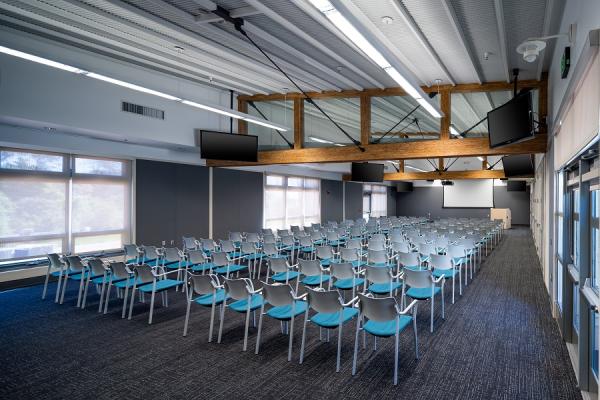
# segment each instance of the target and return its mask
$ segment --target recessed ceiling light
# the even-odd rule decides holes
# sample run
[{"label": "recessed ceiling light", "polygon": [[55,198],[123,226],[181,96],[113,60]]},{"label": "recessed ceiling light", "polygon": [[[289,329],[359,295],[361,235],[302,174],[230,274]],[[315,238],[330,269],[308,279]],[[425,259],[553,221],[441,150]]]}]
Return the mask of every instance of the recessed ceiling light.
[{"label": "recessed ceiling light", "polygon": [[388,16],[383,16],[381,19],[382,23],[388,25],[392,24],[394,20],[393,19],[392,17]]}]

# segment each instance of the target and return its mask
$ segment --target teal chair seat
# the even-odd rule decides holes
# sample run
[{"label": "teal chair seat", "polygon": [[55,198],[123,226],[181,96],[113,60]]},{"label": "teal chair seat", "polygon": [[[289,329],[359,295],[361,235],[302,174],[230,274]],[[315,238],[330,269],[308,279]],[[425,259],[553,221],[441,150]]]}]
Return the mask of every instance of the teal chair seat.
[{"label": "teal chair seat", "polygon": [[466,262],[466,257],[454,257],[453,260],[455,265],[461,265]]},{"label": "teal chair seat", "polygon": [[252,254],[247,254],[243,255],[243,258],[247,260],[254,260],[259,259],[265,255],[261,253],[250,253]]},{"label": "teal chair seat", "polygon": [[334,259],[322,259],[320,262],[322,266],[326,267],[330,265],[333,261],[333,263],[338,263],[342,260]]},{"label": "teal chair seat", "polygon": [[[64,277],[64,275],[67,275],[79,274],[79,272],[69,270],[65,270],[62,272]],[[61,271],[59,270],[55,271],[54,270],[51,274],[52,276],[57,277],[61,275]]]},{"label": "teal chair seat", "polygon": [[436,278],[442,277],[443,276],[446,278],[452,278],[459,273],[457,272],[459,271],[452,269],[447,269],[443,270],[435,269],[432,271],[432,275]]},{"label": "teal chair seat", "polygon": [[127,264],[132,264],[137,263],[137,258],[131,258],[133,259],[129,259],[124,262]]},{"label": "teal chair seat", "polygon": [[[290,320],[292,316],[292,305],[285,305],[281,306],[277,306],[270,309],[265,314],[275,319],[282,320]],[[306,311],[307,307],[307,302],[296,300],[295,303],[295,308],[293,316],[296,317],[302,314]]]},{"label": "teal chair seat", "polygon": [[370,320],[365,323],[363,327],[365,331],[375,336],[382,337],[388,337],[393,336],[397,333],[401,332],[411,324],[413,318],[410,316],[404,315],[399,316],[399,322],[396,330],[396,320],[384,321],[376,321]]},{"label": "teal chair seat", "polygon": [[[229,308],[237,312],[246,312],[248,309],[248,299],[242,299],[229,304]],[[250,302],[250,312],[260,308],[264,304],[264,299],[262,295],[258,294],[252,294]]]},{"label": "teal chair seat", "polygon": [[[424,300],[432,297],[432,292],[431,288],[427,287],[429,288],[411,288],[406,291],[406,295],[414,299]],[[440,287],[435,286],[433,290],[433,295],[437,294],[441,291]]]},{"label": "teal chair seat", "polygon": [[335,282],[333,286],[338,289],[345,290],[351,289],[355,287],[359,286],[365,283],[363,278],[359,278],[351,279],[353,278],[349,278],[345,279],[340,279]]},{"label": "teal chair seat", "polygon": [[288,272],[283,272],[275,274],[271,277],[272,280],[276,282],[284,282],[295,279],[299,276],[299,273],[295,271],[286,271]]},{"label": "teal chair seat", "polygon": [[218,274],[222,274],[233,273],[244,270],[245,270],[249,267],[246,265],[240,265],[232,264],[228,266],[223,266],[216,269],[215,270],[214,272]]},{"label": "teal chair seat", "polygon": [[[184,284],[185,282],[180,280],[168,279],[163,279],[158,281],[157,279],[155,289],[156,292],[170,289]],[[151,293],[153,290],[153,283],[148,283],[150,284],[145,284],[138,289],[142,292]]]},{"label": "teal chair seat", "polygon": [[197,272],[204,272],[212,269],[213,267],[214,269],[214,264],[212,263],[203,263],[201,264],[192,264],[191,267],[192,271]]},{"label": "teal chair seat", "polygon": [[[180,267],[180,262],[178,261],[172,261],[171,262],[167,262],[163,265],[167,268],[170,269],[179,269]],[[181,265],[182,268],[184,268],[186,263],[182,262]]]},{"label": "teal chair seat", "polygon": [[368,265],[376,267],[389,268],[394,268],[398,265],[394,264],[378,263],[369,263]]},{"label": "teal chair seat", "polygon": [[[318,313],[311,317],[311,321],[320,326],[326,328],[335,328],[339,326],[340,322],[340,311],[333,313]],[[358,315],[358,309],[349,307],[344,307],[343,311],[341,316],[342,324],[350,320]]]},{"label": "teal chair seat", "polygon": [[325,274],[323,275],[318,275],[306,276],[302,281],[303,284],[309,286],[318,286],[330,280],[330,276]]},{"label": "teal chair seat", "polygon": [[[130,278],[126,279],[124,279],[114,283],[114,286],[118,288],[122,288],[133,287],[134,283],[134,279]],[[137,287],[148,284],[150,282],[143,282],[139,279],[137,279],[135,283]]]},{"label": "teal chair seat", "polygon": [[401,288],[403,284],[400,282],[392,282],[390,286],[390,283],[375,283],[370,285],[368,289],[371,293],[378,294],[389,294],[390,292],[395,290]]},{"label": "teal chair seat", "polygon": [[367,264],[366,261],[360,260],[356,260],[351,262],[352,266],[356,268]]},{"label": "teal chair seat", "polygon": [[[203,306],[212,306],[213,302],[213,295],[214,294],[210,293],[201,296],[196,299],[195,300],[196,303]],[[224,289],[218,289],[215,293],[215,304],[220,304],[225,300],[229,298],[229,296],[226,297],[226,293]]]},{"label": "teal chair seat", "polygon": [[301,251],[306,252],[311,252],[315,251],[315,247],[306,246],[301,248]]},{"label": "teal chair seat", "polygon": [[403,268],[415,271],[418,271],[423,269],[425,269],[420,266],[404,266]]},{"label": "teal chair seat", "polygon": [[[111,279],[111,275],[107,274],[106,276],[102,275],[100,275],[90,280],[94,284],[98,284],[109,283]],[[114,279],[113,277],[113,283],[122,281],[126,279],[127,278],[120,278]]]}]

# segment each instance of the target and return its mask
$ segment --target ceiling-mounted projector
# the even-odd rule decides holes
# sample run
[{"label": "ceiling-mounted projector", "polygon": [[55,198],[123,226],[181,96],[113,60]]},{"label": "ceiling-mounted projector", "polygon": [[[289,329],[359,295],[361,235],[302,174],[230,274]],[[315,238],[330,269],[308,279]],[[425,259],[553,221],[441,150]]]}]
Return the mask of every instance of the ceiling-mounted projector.
[{"label": "ceiling-mounted projector", "polygon": [[442,186],[450,186],[454,185],[454,182],[449,180],[442,180],[441,182]]}]

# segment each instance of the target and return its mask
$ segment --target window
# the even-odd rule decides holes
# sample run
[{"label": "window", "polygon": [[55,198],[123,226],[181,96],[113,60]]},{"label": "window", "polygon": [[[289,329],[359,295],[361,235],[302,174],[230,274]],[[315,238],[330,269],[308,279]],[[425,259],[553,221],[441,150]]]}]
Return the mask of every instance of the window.
[{"label": "window", "polygon": [[274,229],[288,229],[291,225],[304,226],[309,226],[313,223],[320,223],[320,181],[316,179],[278,175],[266,175],[265,180],[264,203],[264,227]]},{"label": "window", "polygon": [[377,218],[375,217],[387,216],[387,186],[379,185],[363,184],[363,218],[367,219],[370,217]]},{"label": "window", "polygon": [[572,213],[572,241],[571,252],[573,263],[576,269],[579,269],[580,249],[579,215],[580,198],[579,193],[579,189],[574,189],[572,193],[572,202],[573,206]]},{"label": "window", "polygon": [[555,216],[556,244],[556,275],[557,289],[556,302],[562,312],[563,277],[564,270],[563,269],[564,256],[563,253],[563,234],[564,212],[564,184],[565,174],[561,171],[556,176],[556,209]]},{"label": "window", "polygon": [[[4,261],[39,257],[52,252],[70,252],[79,253],[120,248],[130,240],[130,204],[131,198],[129,161],[98,159],[62,154],[32,152],[0,149],[0,261]],[[74,165],[72,174],[69,165]]]},{"label": "window", "polygon": [[599,377],[599,361],[598,332],[600,329],[600,317],[598,313],[599,312],[591,311],[591,316],[590,320],[592,321],[591,328],[591,344],[590,348],[591,354],[591,368],[597,381]]},{"label": "window", "polygon": [[580,325],[579,327],[580,319],[580,307],[579,300],[580,302],[579,289],[579,284],[573,284],[573,327],[576,333],[579,335],[579,331]]},{"label": "window", "polygon": [[591,244],[590,248],[591,272],[592,277],[591,282],[593,288],[597,290],[600,286],[600,226],[599,222],[600,212],[600,191],[597,187],[590,192],[591,222],[590,226],[591,230]]}]

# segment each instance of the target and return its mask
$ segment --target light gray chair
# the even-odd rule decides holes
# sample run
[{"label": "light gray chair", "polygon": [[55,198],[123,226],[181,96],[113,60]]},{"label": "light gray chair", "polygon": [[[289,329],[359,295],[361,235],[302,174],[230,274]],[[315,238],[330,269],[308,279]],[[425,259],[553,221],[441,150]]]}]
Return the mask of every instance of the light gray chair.
[{"label": "light gray chair", "polygon": [[[338,328],[337,356],[336,361],[336,372],[340,371],[341,355],[342,333],[344,324],[350,321],[358,315],[358,310],[352,306],[359,299],[353,297],[349,302],[345,303],[337,290],[330,291],[326,291],[322,289],[308,289],[308,306],[306,309],[303,327],[299,363],[302,364],[304,358],[305,346],[306,330],[308,322],[312,322],[318,326],[320,330],[323,328],[327,329],[327,338],[329,341],[329,330]],[[317,313],[309,318],[309,312],[311,308]]]},{"label": "light gray chair", "polygon": [[221,285],[219,278],[216,274],[196,275],[188,272],[187,277],[187,302],[186,315],[184,324],[183,337],[187,336],[191,308],[191,304],[195,303],[205,307],[211,307],[209,334],[208,342],[212,341],[214,323],[215,309],[217,305],[221,305],[227,298],[223,285]]},{"label": "light gray chair", "polygon": [[47,254],[48,262],[48,268],[46,274],[43,292],[42,295],[42,300],[46,298],[48,284],[49,282],[50,276],[58,277],[57,287],[56,291],[55,302],[59,302],[61,284],[62,284],[63,275],[68,274],[69,272],[65,264],[62,260],[60,255],[55,253]]},{"label": "light gray chair", "polygon": [[432,269],[432,274],[434,278],[438,278],[442,277],[445,279],[452,279],[452,305],[455,301],[455,279],[456,275],[459,275],[459,294],[462,295],[462,287],[460,278],[461,274],[460,268],[457,269],[454,264],[451,257],[448,255],[444,255],[432,254],[430,260],[430,264],[429,264]]},{"label": "light gray chair", "polygon": [[[434,325],[434,312],[435,296],[441,293],[441,301],[442,319],[445,319],[444,282],[445,284],[444,277],[434,278],[430,270],[419,270],[405,269],[403,278],[404,280],[404,284],[402,288],[402,304],[406,304],[406,296],[410,297],[415,300],[423,301],[427,300],[431,300],[431,311],[430,332],[433,333]],[[441,282],[441,287],[436,285]]]}]

